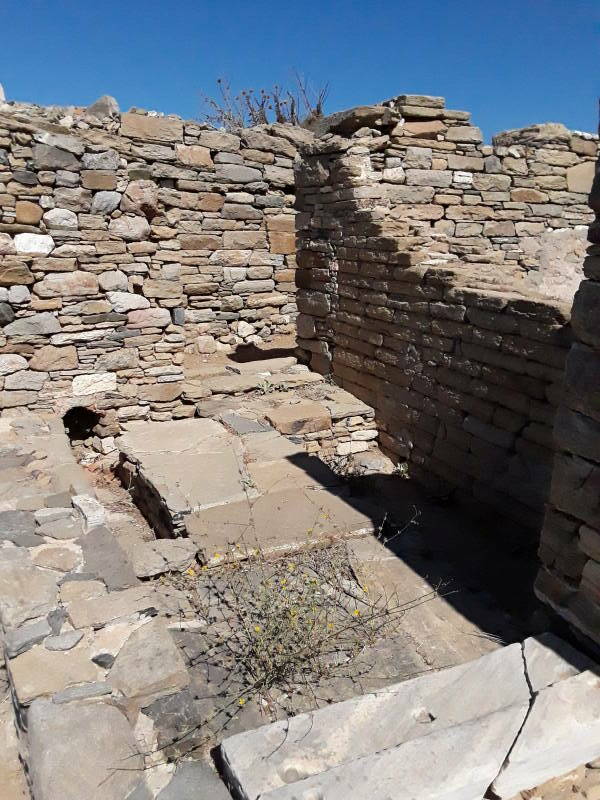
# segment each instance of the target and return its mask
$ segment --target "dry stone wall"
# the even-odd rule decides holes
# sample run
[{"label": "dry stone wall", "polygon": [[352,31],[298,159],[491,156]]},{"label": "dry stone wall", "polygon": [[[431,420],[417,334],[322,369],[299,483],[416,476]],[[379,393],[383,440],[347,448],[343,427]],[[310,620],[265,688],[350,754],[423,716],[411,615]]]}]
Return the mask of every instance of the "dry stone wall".
[{"label": "dry stone wall", "polygon": [[183,351],[216,352],[292,331],[295,314],[294,160],[298,143],[312,140],[311,133],[285,125],[263,126],[234,135],[175,118],[142,113],[119,113],[112,100],[106,98],[86,110],[0,105],[0,403],[0,407],[54,408],[93,404],[104,413],[104,436],[120,421],[135,418],[165,419],[193,413],[193,406],[181,407]]},{"label": "dry stone wall", "polygon": [[575,297],[572,314],[574,341],[567,359],[563,400],[556,418],[554,433],[556,450],[549,503],[541,538],[540,555],[542,563],[536,586],[537,595],[550,604],[564,617],[600,645],[600,170],[598,170],[589,202],[597,217],[589,231],[590,247],[584,265],[585,278]]},{"label": "dry stone wall", "polygon": [[297,176],[299,342],[315,369],[332,373],[345,388],[376,408],[382,445],[399,460],[409,460],[411,473],[444,494],[449,489],[493,504],[518,521],[539,528],[552,470],[552,425],[561,390],[564,364],[570,341],[569,302],[539,292],[568,296],[577,277],[568,267],[565,285],[556,292],[557,277],[532,242],[557,232],[563,244],[570,235],[578,244],[567,249],[576,260],[581,226],[591,218],[586,203],[597,142],[591,135],[572,134],[561,126],[539,126],[498,136],[493,147],[482,146],[480,130],[470,124],[468,113],[445,110],[442,98],[402,96],[382,107],[359,109],[333,122],[326,134],[304,149]]}]

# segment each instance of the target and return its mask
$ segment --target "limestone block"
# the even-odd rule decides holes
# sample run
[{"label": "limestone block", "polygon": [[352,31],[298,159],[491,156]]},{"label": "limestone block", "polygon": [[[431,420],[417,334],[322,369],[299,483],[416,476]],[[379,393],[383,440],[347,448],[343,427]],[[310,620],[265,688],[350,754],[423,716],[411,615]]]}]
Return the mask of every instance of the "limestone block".
[{"label": "limestone block", "polygon": [[44,213],[43,218],[44,222],[48,228],[77,230],[78,226],[78,220],[77,215],[73,211],[66,209],[54,208]]},{"label": "limestone block", "polygon": [[123,113],[121,117],[121,123],[120,134],[127,137],[158,142],[181,142],[183,138],[183,124],[182,120],[165,117],[150,116],[134,113]]},{"label": "limestone block", "polygon": [[0,376],[4,376],[26,369],[28,363],[26,359],[16,354],[5,354],[0,356]]},{"label": "limestone block", "polygon": [[29,368],[33,370],[45,372],[64,370],[76,369],[78,365],[78,359],[76,346],[56,347],[49,344],[35,350],[33,357],[29,362]]},{"label": "limestone block", "polygon": [[15,560],[0,563],[0,618],[6,628],[19,626],[28,620],[43,616],[50,612],[56,605],[57,586],[58,575],[38,569],[31,564]]},{"label": "limestone block", "polygon": [[175,149],[179,160],[184,164],[197,167],[205,167],[211,170],[214,166],[210,152],[210,148],[197,145],[181,145],[177,144]]},{"label": "limestone block", "polygon": [[448,128],[446,135],[447,140],[451,142],[479,143],[483,141],[483,136],[481,131],[478,127],[470,126],[453,126]]},{"label": "limestone block", "polygon": [[[368,798],[372,800],[388,800],[393,797],[435,800],[479,800],[484,796],[491,781],[498,771],[526,715],[527,705],[522,705],[505,709],[461,724],[349,762],[303,780],[290,781],[288,785],[260,795],[261,800],[314,800],[325,797],[329,800],[347,800],[351,798]],[[287,774],[303,776],[302,762],[292,763]],[[246,800],[255,797],[242,787],[242,797]]]},{"label": "limestone block", "polygon": [[54,248],[55,244],[51,236],[47,235],[27,233],[19,233],[14,238],[14,243],[17,253],[48,255]]},{"label": "limestone block", "polygon": [[104,373],[81,375],[74,377],[72,384],[72,394],[75,396],[85,396],[100,393],[116,391],[117,385],[117,376],[113,373],[108,372]]},{"label": "limestone block", "polygon": [[319,403],[306,401],[290,405],[283,405],[267,410],[266,419],[279,431],[284,434],[298,434],[325,430],[331,428],[331,417],[329,411]]},{"label": "limestone block", "polygon": [[73,506],[80,514],[84,521],[85,529],[89,530],[101,525],[105,522],[105,512],[103,506],[94,498],[88,495],[76,495],[71,498]]},{"label": "limestone block", "polygon": [[29,391],[40,391],[48,377],[47,372],[32,372],[28,370],[21,371],[12,373],[6,377],[4,386],[5,390],[16,391],[24,390]]},{"label": "limestone block", "polygon": [[118,238],[122,238],[126,241],[138,241],[147,239],[151,230],[148,221],[143,216],[127,216],[126,215],[113,220],[109,224],[109,232]]},{"label": "limestone block", "polygon": [[568,191],[577,193],[590,194],[595,175],[595,162],[591,161],[586,161],[568,168],[566,172]]},{"label": "limestone block", "polygon": [[42,645],[37,645],[10,661],[10,670],[12,681],[19,703],[26,706],[38,697],[49,695],[77,684],[98,680],[102,676],[102,672],[90,659],[90,655],[86,646],[82,645],[65,652],[48,650]]},{"label": "limestone block", "polygon": [[59,272],[47,274],[42,280],[35,284],[34,289],[34,293],[43,298],[51,298],[67,296],[84,296],[97,294],[99,286],[97,278],[92,272],[76,271],[60,273]]},{"label": "limestone block", "polygon": [[150,307],[150,302],[145,296],[125,291],[107,291],[106,296],[115,312],[120,313],[127,313],[134,310],[145,309]]},{"label": "limestone block", "polygon": [[136,701],[141,706],[146,706],[160,697],[179,691],[189,685],[190,679],[181,654],[162,619],[154,619],[133,632],[120,650],[108,676],[109,683],[127,698]]},{"label": "limestone block", "polygon": [[37,700],[31,706],[28,717],[30,759],[29,764],[35,795],[40,800],[99,800],[121,800],[129,796],[139,780],[143,765],[132,730],[124,714],[114,706],[98,702],[57,704],[44,700]]},{"label": "limestone block", "polygon": [[159,308],[148,308],[144,309],[134,310],[128,313],[128,326],[135,328],[158,327],[165,327],[171,323],[171,315],[167,309]]},{"label": "limestone block", "polygon": [[122,195],[118,192],[114,191],[99,191],[94,194],[91,209],[92,214],[111,214],[120,204]]},{"label": "limestone block", "polygon": [[540,692],[535,698],[522,730],[503,768],[491,788],[501,800],[511,798],[520,791],[540,784],[551,778],[569,771],[600,756],[600,678],[592,671],[587,671],[566,679]]},{"label": "limestone block", "polygon": [[42,207],[36,203],[29,201],[17,201],[15,205],[16,221],[19,223],[30,225],[37,225],[42,217],[43,211]]},{"label": "limestone block", "polygon": [[[487,739],[486,729],[506,736],[506,749],[493,752],[498,761],[495,773],[487,776],[488,784],[476,795],[464,795],[472,800],[479,800],[499,770],[525,716],[530,696],[524,673],[521,646],[516,644],[495,651],[474,661],[406,681],[376,692],[362,696],[226,739],[221,747],[228,774],[237,786],[242,787],[246,797],[264,796],[286,783],[340,767],[342,771],[358,759],[368,758],[370,754],[397,748],[393,763],[403,763],[408,775],[417,775],[415,767],[426,754],[428,744],[436,740],[443,747],[452,742],[457,728],[475,739],[481,734],[487,742],[486,749],[494,739]],[[367,777],[370,781],[369,789],[355,792],[357,797],[372,797],[378,782],[372,780],[378,771],[369,769]],[[463,777],[461,761],[454,756],[444,773],[450,778],[452,765],[458,769],[454,776]],[[414,740],[423,744],[402,752],[399,746]],[[499,711],[502,721],[497,729],[492,721]],[[427,759],[425,773],[432,769],[434,762]],[[415,791],[412,796],[420,798],[429,795]],[[405,761],[399,758],[408,751],[412,755]],[[391,796],[405,796],[394,789]],[[509,709],[505,717],[500,709]],[[460,747],[456,752],[467,753]]]},{"label": "limestone block", "polygon": [[523,643],[523,651],[529,683],[533,692],[538,692],[561,681],[576,675],[585,670],[593,668],[593,662],[587,657],[551,633],[546,633],[526,639]]},{"label": "limestone block", "polygon": [[85,153],[82,157],[82,164],[85,169],[92,170],[117,170],[119,166],[119,154],[114,150],[110,149],[105,151],[97,153]]}]

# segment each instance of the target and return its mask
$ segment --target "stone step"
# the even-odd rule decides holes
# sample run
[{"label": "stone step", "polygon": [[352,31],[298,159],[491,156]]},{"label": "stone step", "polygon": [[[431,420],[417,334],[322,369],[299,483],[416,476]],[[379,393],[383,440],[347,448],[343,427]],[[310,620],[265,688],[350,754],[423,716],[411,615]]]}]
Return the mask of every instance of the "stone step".
[{"label": "stone step", "polygon": [[306,371],[296,373],[292,372],[273,373],[267,376],[263,374],[251,373],[219,375],[206,378],[203,382],[203,386],[214,394],[241,394],[262,389],[267,392],[273,389],[284,389],[316,383],[324,381],[320,375]]},{"label": "stone step", "polygon": [[420,676],[362,696],[228,738],[220,747],[229,781],[243,800],[259,797],[274,800],[320,797],[336,800],[354,800],[405,797],[457,800],[480,800],[495,779],[494,790],[503,799],[598,756],[600,747],[600,681],[586,658],[556,637],[545,635],[499,649],[465,664]]}]

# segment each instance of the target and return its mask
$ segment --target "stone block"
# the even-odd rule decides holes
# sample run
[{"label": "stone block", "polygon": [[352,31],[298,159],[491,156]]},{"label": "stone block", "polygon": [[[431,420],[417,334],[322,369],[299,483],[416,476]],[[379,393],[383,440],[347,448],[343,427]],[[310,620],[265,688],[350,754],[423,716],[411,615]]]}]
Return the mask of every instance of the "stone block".
[{"label": "stone block", "polygon": [[532,706],[517,740],[508,757],[507,761],[492,787],[493,792],[502,800],[514,797],[518,792],[540,784],[551,778],[564,774],[577,767],[600,756],[600,678],[591,671],[587,671],[566,679],[542,691],[534,698]]},{"label": "stone block", "polygon": [[117,185],[117,178],[115,173],[107,170],[83,170],[81,173],[82,186],[87,189],[106,191],[112,191],[116,189]]},{"label": "stone block", "polygon": [[57,704],[44,700],[37,700],[31,706],[28,717],[30,759],[29,763],[32,782],[35,795],[40,800],[101,800],[124,800],[138,783],[143,764],[131,727],[125,715],[116,707],[99,702]]},{"label": "stone block", "polygon": [[214,165],[209,148],[197,145],[182,145],[178,144],[175,148],[178,160],[182,163],[191,166],[198,167],[202,167],[210,169],[214,168]]},{"label": "stone block", "polygon": [[586,161],[570,167],[566,169],[567,187],[569,192],[585,194],[590,194],[595,175],[595,162],[591,161]]},{"label": "stone block", "polygon": [[18,701],[23,705],[28,705],[36,698],[50,695],[74,685],[97,680],[102,676],[102,672],[90,659],[90,654],[87,646],[82,645],[68,651],[50,651],[42,645],[37,645],[10,661],[10,670],[12,682]]},{"label": "stone block", "polygon": [[72,387],[72,394],[75,396],[85,396],[100,393],[116,391],[117,385],[117,378],[115,374],[111,372],[82,375],[78,375],[73,378]]},{"label": "stone block", "polygon": [[40,281],[35,284],[33,292],[43,298],[48,298],[95,295],[98,293],[99,286],[98,279],[92,272],[76,271],[60,273],[56,272],[47,275]]},{"label": "stone block", "polygon": [[281,434],[301,434],[331,429],[331,417],[329,411],[319,403],[306,401],[290,405],[282,405],[268,410],[266,414],[267,419]]},{"label": "stone block", "polygon": [[120,134],[126,137],[157,142],[183,142],[183,124],[182,120],[165,117],[150,116],[134,113],[123,113],[121,117],[121,123]]},{"label": "stone block", "polygon": [[14,238],[14,243],[17,253],[22,254],[48,255],[53,250],[55,246],[53,238],[48,235],[29,233],[19,233]]},{"label": "stone block", "polygon": [[29,362],[29,368],[33,370],[46,372],[76,369],[78,366],[78,360],[77,351],[75,346],[58,347],[51,345],[45,345],[35,351]]},{"label": "stone block", "polygon": [[16,201],[15,207],[16,221],[19,223],[29,225],[37,225],[40,221],[42,217],[43,211],[42,207],[38,204],[30,201]]}]

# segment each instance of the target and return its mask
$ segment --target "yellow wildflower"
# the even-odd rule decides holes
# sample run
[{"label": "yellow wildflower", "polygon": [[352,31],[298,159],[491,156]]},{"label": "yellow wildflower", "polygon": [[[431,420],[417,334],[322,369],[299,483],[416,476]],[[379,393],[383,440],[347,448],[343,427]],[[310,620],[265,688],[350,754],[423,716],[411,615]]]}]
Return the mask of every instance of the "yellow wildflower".
[{"label": "yellow wildflower", "polygon": [[239,706],[243,706],[247,703],[246,702],[245,698],[239,698],[238,702]]}]

